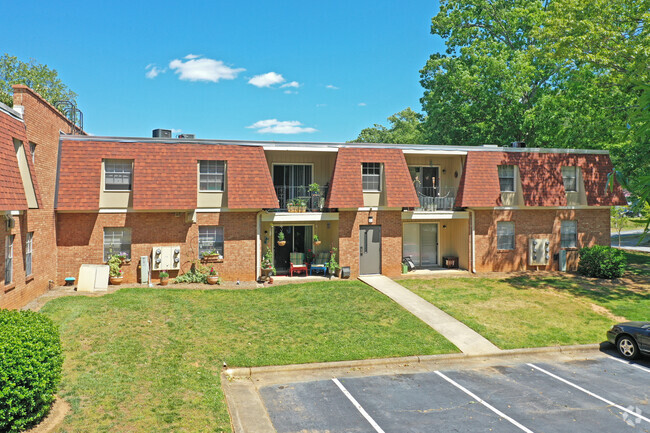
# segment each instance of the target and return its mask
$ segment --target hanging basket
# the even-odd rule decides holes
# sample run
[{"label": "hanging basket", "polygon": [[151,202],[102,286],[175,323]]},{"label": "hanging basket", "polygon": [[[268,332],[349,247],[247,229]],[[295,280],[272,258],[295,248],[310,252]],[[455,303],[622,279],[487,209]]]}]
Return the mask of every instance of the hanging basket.
[{"label": "hanging basket", "polygon": [[282,246],[286,245],[286,241],[277,241],[278,246],[282,247]]},{"label": "hanging basket", "polygon": [[318,246],[322,243],[321,242],[319,239],[318,241],[314,241],[314,245],[317,246]]}]

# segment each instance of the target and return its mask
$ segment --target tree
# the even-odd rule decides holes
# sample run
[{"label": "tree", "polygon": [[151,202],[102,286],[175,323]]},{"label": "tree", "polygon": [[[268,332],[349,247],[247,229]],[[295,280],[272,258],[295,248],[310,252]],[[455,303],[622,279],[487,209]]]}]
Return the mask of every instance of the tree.
[{"label": "tree", "polygon": [[626,207],[620,206],[611,206],[610,211],[611,227],[617,231],[618,235],[618,246],[621,247],[621,232],[626,223],[630,220],[629,219],[626,214]]},{"label": "tree", "polygon": [[415,144],[420,144],[424,143],[424,137],[422,129],[422,115],[417,113],[409,107],[389,117],[390,128],[377,124],[372,127],[363,129],[358,136],[353,142],[376,143],[392,143]]},{"label": "tree", "polygon": [[44,99],[53,104],[57,101],[66,100],[76,103],[76,94],[67,87],[60,79],[56,70],[48,68],[47,65],[41,65],[32,59],[27,63],[20,61],[17,57],[4,54],[0,59],[0,102],[13,107],[13,92],[12,85],[17,84],[25,84],[41,95]]}]

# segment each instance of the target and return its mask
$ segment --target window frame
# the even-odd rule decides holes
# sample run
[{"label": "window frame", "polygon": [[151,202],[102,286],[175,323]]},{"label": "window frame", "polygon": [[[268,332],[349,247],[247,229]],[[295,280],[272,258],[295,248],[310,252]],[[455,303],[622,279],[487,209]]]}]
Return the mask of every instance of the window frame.
[{"label": "window frame", "polygon": [[33,240],[34,232],[27,232],[25,242],[25,272],[27,278],[33,274]]},{"label": "window frame", "polygon": [[[217,225],[202,225],[198,227],[198,237],[197,241],[198,247],[198,258],[201,259],[203,253],[214,250],[218,253],[223,257],[225,256],[224,252],[225,248],[225,231],[223,226]],[[209,241],[202,241],[202,237],[207,236],[214,235],[214,240],[210,245],[202,246],[202,242],[206,243]],[[215,229],[214,234],[210,233],[202,233],[202,231],[210,230]]]},{"label": "window frame", "polygon": [[[104,191],[111,192],[128,192],[132,191],[133,185],[133,177],[134,165],[133,160],[125,159],[103,159],[103,171]],[[128,173],[128,180],[129,178],[128,188],[121,188],[109,187],[109,184],[107,181],[109,174],[115,175],[123,175]],[[123,166],[129,165],[129,171],[112,171],[109,173],[108,168],[109,164],[119,164]],[[110,185],[122,185],[124,184],[119,184],[111,183]]]},{"label": "window frame", "polygon": [[[199,174],[198,185],[199,192],[224,192],[226,184],[226,160],[198,160],[198,170]],[[216,189],[203,189],[202,186],[203,182],[208,186],[214,182]],[[202,180],[202,176],[215,176],[216,180]],[[209,171],[209,167],[210,163],[214,163],[215,167],[215,172],[213,173]],[[203,170],[204,162],[207,167],[205,173]],[[218,171],[221,167],[221,173]],[[219,176],[222,179],[219,181]]]},{"label": "window frame", "polygon": [[[132,241],[132,236],[131,229],[127,227],[104,227],[103,232],[103,254],[104,262],[107,262],[110,255],[126,252],[126,259],[131,259]],[[107,251],[107,231],[113,231],[111,236],[114,240],[115,236],[115,232],[119,230],[122,232],[120,239],[121,241],[119,244],[119,251]],[[128,234],[128,244],[124,242],[125,234]],[[115,244],[112,240],[109,249]],[[125,245],[128,245],[128,250],[123,249]]]},{"label": "window frame", "polygon": [[[562,166],[561,171],[565,192],[578,192],[578,166]],[[573,189],[567,188],[567,178],[571,179],[569,176],[565,176],[565,171],[569,171],[566,169],[572,169],[573,173]]]},{"label": "window frame", "polygon": [[[563,249],[573,249],[578,248],[578,227],[577,220],[562,220],[560,230],[560,247]],[[565,230],[565,226],[569,226],[568,222],[574,231]],[[565,239],[565,236],[572,236],[572,239]]]},{"label": "window frame", "polygon": [[[371,193],[382,192],[382,184],[383,164],[378,162],[362,162],[361,170],[362,178],[362,191]],[[374,185],[376,178],[377,185],[377,189],[370,189],[366,188],[366,180],[368,177],[372,177]],[[373,170],[377,169],[379,173],[372,173],[366,172],[371,169]]]},{"label": "window frame", "polygon": [[13,245],[15,239],[15,235],[10,234],[5,237],[5,261],[4,284],[9,285],[13,283],[13,254],[14,250]]},{"label": "window frame", "polygon": [[[496,235],[497,247],[497,251],[512,251],[516,249],[516,232],[515,225],[514,221],[498,221],[497,224]],[[502,236],[507,236],[511,239],[511,244],[507,247],[503,249],[503,243],[499,241]],[[499,226],[504,227],[512,227],[512,234],[506,234],[500,233]]]},{"label": "window frame", "polygon": [[[500,192],[508,192],[508,193],[512,192],[516,192],[516,172],[515,165],[498,165],[498,172]],[[506,179],[512,179],[512,189],[508,190],[504,189],[502,180]],[[502,172],[507,168],[512,168],[512,176],[505,176]]]}]

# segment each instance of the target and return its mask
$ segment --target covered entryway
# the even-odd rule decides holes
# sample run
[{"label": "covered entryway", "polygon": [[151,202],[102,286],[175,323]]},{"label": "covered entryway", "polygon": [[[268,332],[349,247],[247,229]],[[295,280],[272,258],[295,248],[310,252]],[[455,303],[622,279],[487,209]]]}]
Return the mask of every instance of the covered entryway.
[{"label": "covered entryway", "polygon": [[274,239],[277,241],[280,232],[284,233],[286,244],[280,247],[276,242],[274,253],[274,265],[278,273],[285,273],[289,271],[290,255],[291,252],[297,252],[304,253],[312,249],[313,234],[313,229],[311,225],[303,226],[278,226],[274,227]]},{"label": "covered entryway", "polygon": [[360,256],[360,274],[364,275],[381,273],[381,226],[377,225],[371,226],[360,226],[359,234]]}]

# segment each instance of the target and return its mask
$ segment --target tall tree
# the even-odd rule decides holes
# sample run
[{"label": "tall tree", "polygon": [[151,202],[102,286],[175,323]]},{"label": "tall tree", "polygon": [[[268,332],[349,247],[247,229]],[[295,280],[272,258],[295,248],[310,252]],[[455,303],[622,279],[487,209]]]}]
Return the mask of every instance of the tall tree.
[{"label": "tall tree", "polygon": [[409,107],[387,118],[390,125],[389,129],[382,125],[376,124],[372,127],[363,129],[358,136],[353,142],[377,143],[389,143],[420,144],[425,143],[425,138],[422,129],[422,116]]},{"label": "tall tree", "polygon": [[53,104],[57,101],[64,100],[76,102],[76,94],[67,87],[60,79],[56,70],[48,68],[47,65],[43,65],[38,63],[33,59],[28,62],[20,61],[17,57],[4,54],[0,59],[0,102],[9,106],[13,105],[12,93],[13,95],[12,85],[17,84],[25,84],[41,95],[44,99]]}]

